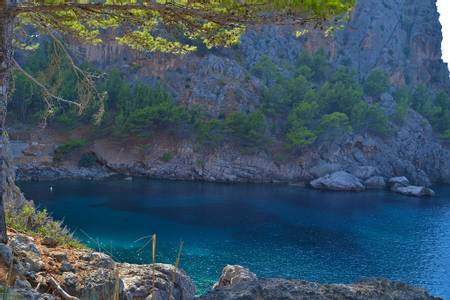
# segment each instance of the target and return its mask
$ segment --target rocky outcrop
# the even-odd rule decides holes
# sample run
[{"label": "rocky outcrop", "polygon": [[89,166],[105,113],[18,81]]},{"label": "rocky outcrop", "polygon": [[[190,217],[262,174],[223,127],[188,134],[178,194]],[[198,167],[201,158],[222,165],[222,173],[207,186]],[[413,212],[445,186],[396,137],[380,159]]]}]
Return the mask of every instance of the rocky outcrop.
[{"label": "rocky outcrop", "polygon": [[[165,264],[156,264],[153,269],[153,265],[146,265],[118,264],[119,275],[123,285],[123,294],[126,300],[141,299],[153,299],[157,300],[176,299],[193,299],[195,295],[195,287],[191,279],[181,270],[176,269],[174,266]],[[154,299],[152,293],[153,281],[155,278],[155,292]],[[176,281],[172,282],[174,276]]]},{"label": "rocky outcrop", "polygon": [[238,265],[228,265],[224,267],[224,268],[218,282],[213,286],[213,290],[214,289],[225,287],[232,285],[238,284],[242,282],[247,282],[256,280],[257,278],[256,274],[255,274],[246,268]]},{"label": "rocky outcrop", "polygon": [[[117,264],[109,255],[85,249],[71,249],[53,245],[49,246],[43,244],[44,239],[30,237],[22,234],[10,233],[11,237],[8,245],[0,244],[0,267],[8,271],[12,261],[14,278],[11,283],[12,287],[11,295],[21,295],[14,299],[60,299],[61,294],[55,287],[55,283],[69,295],[88,300],[112,299],[115,287],[115,272],[119,272],[119,285],[120,299],[132,300],[137,299],[151,299],[153,280],[155,279],[155,300],[189,300],[194,298],[195,292],[195,287],[192,281],[183,271],[172,266],[163,264],[147,265]],[[46,295],[49,291],[54,295]]]},{"label": "rocky outcrop", "polygon": [[[211,291],[197,299],[204,300],[270,300],[298,300],[302,299],[309,300],[343,299],[350,300],[400,299],[405,300],[426,300],[439,299],[428,294],[425,290],[406,285],[404,284],[383,279],[369,279],[356,283],[347,285],[339,284],[322,284],[311,282],[295,280],[277,279],[259,279],[247,269],[239,266],[226,266],[218,282]],[[231,275],[232,280],[229,279]]]},{"label": "rocky outcrop", "polygon": [[281,279],[261,279],[253,281],[241,283],[223,288],[213,290],[198,299],[205,300],[291,300],[334,300],[338,299],[355,300],[368,300],[391,299],[414,300],[436,300],[441,298],[434,297],[430,295],[424,290],[412,287],[401,283],[380,279],[371,279],[348,285],[332,284],[327,285],[311,282]]},{"label": "rocky outcrop", "polygon": [[431,189],[426,187],[410,185],[409,181],[406,177],[402,176],[403,177],[395,177],[391,178],[388,180],[388,184],[393,192],[399,193],[404,195],[411,196],[419,197],[434,196],[435,192]]},{"label": "rocky outcrop", "polygon": [[365,189],[364,185],[361,182],[358,178],[344,171],[339,171],[325,176],[312,181],[310,183],[313,188],[320,189],[332,190],[341,191],[361,191]]}]

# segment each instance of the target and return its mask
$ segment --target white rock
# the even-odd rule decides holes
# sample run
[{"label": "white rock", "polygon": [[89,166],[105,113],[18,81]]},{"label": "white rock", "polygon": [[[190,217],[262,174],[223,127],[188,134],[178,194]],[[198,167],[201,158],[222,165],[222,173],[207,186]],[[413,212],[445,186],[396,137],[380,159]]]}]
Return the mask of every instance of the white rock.
[{"label": "white rock", "polygon": [[382,189],[386,187],[386,182],[383,176],[373,176],[364,181],[364,183],[367,189]]},{"label": "white rock", "polygon": [[344,171],[339,171],[329,175],[319,178],[310,182],[310,183],[313,188],[320,189],[342,191],[362,191],[366,188],[364,186],[358,178]]},{"label": "white rock", "polygon": [[252,272],[248,269],[238,265],[227,265],[223,270],[218,282],[214,284],[213,289],[224,287],[236,284],[242,282],[258,280],[256,274]]},{"label": "white rock", "polygon": [[392,190],[395,192],[405,195],[412,196],[420,197],[429,196],[434,196],[435,192],[431,189],[426,187],[416,186],[410,186],[402,187],[404,186],[395,185]]},{"label": "white rock", "polygon": [[409,185],[409,181],[406,177],[402,176],[400,177],[393,177],[388,180],[388,184],[391,188],[392,187],[395,185],[403,186],[407,186]]}]

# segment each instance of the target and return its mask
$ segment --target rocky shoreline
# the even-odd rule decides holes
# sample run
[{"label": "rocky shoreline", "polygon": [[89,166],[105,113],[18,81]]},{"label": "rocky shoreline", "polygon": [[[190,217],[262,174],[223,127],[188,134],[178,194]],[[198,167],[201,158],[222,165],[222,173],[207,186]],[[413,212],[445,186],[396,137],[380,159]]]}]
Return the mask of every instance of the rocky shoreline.
[{"label": "rocky shoreline", "polygon": [[[269,300],[312,299],[345,299],[349,300],[370,299],[425,299],[441,299],[432,296],[422,289],[384,279],[370,279],[352,284],[323,284],[305,281],[281,279],[260,279],[252,272],[241,266],[226,266],[216,284],[203,295],[196,295],[195,285],[185,272],[170,265],[165,264],[145,265],[136,265],[116,262],[106,254],[86,249],[71,249],[58,246],[49,239],[34,238],[18,233],[10,232],[11,237],[8,245],[0,244],[0,275],[4,277],[8,275],[10,286],[8,299],[44,300],[71,299],[69,300],[84,299],[88,300],[111,299],[117,287],[120,294],[119,299],[134,300],[139,299],[172,300],[190,300],[265,299]],[[152,299],[152,289],[156,295]],[[116,278],[120,278],[116,286]]]},{"label": "rocky shoreline", "polygon": [[[185,180],[197,180],[214,182],[247,183],[282,183],[300,185],[309,185],[321,189],[358,191],[383,187],[392,188],[388,182],[391,178],[406,177],[409,182],[403,186],[398,186],[395,190],[403,194],[429,195],[433,193],[426,189],[433,184],[450,184],[450,149],[436,139],[429,123],[420,115],[410,109],[407,120],[394,136],[383,139],[368,135],[350,134],[326,143],[320,143],[295,154],[288,154],[284,157],[276,157],[284,153],[274,149],[262,149],[253,153],[243,153],[236,145],[227,144],[222,147],[213,149],[203,149],[191,139],[176,138],[162,133],[152,139],[140,140],[119,141],[106,137],[89,137],[89,128],[80,128],[69,133],[50,129],[31,128],[23,127],[10,129],[13,164],[17,167],[16,174],[17,180],[48,180],[74,178],[81,179],[99,179],[114,175],[135,176],[164,179]],[[85,147],[66,156],[63,161],[55,161],[54,156],[55,149],[66,142],[75,139],[84,139],[89,141]],[[93,167],[85,168],[79,166],[80,157],[86,153],[96,158]],[[385,109],[394,111],[395,103],[392,97],[387,94],[382,97]],[[339,186],[343,179],[344,185],[343,189]]]}]

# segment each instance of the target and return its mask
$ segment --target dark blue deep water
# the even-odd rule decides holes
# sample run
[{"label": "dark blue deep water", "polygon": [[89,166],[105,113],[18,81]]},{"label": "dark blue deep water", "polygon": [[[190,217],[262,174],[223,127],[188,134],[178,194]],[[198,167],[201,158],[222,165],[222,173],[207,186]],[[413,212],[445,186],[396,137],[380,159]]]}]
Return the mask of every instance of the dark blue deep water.
[{"label": "dark blue deep water", "polygon": [[151,250],[148,246],[138,253],[145,241],[133,242],[139,238],[156,233],[158,237],[158,262],[174,263],[180,239],[184,240],[185,244],[181,265],[194,280],[200,293],[218,279],[224,264],[238,264],[248,267],[261,277],[285,277],[332,283],[347,283],[367,277],[385,277],[425,287],[434,294],[450,299],[450,187],[436,187],[437,197],[430,199],[416,199],[382,191],[351,193],[320,192],[297,187],[270,185],[230,185],[194,182],[180,182],[137,179],[129,182],[119,178],[101,181],[24,182],[20,184],[27,197],[34,199],[39,206],[48,209],[54,217],[64,220],[80,239],[95,248],[99,247],[109,252],[118,260],[135,263],[150,262]]}]

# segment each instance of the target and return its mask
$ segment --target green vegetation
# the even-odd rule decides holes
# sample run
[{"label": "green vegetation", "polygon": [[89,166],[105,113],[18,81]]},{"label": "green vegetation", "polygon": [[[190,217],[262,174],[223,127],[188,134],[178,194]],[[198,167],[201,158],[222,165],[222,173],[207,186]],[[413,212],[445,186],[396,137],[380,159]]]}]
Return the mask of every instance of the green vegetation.
[{"label": "green vegetation", "polygon": [[[234,144],[245,152],[254,152],[271,143],[281,143],[291,150],[296,150],[318,142],[325,142],[349,133],[369,133],[384,137],[392,133],[390,121],[402,126],[410,107],[418,111],[427,118],[443,139],[449,139],[446,131],[450,128],[449,97],[444,93],[433,95],[423,86],[399,89],[394,94],[396,109],[392,116],[388,116],[378,103],[381,94],[390,90],[388,77],[380,70],[372,71],[363,84],[358,81],[354,72],[346,68],[333,69],[324,50],[311,54],[306,51],[301,52],[296,62],[283,71],[267,56],[262,56],[249,73],[258,77],[264,85],[260,107],[248,112],[236,111],[216,117],[209,114],[199,105],[188,107],[176,102],[166,88],[160,84],[150,84],[132,80],[117,70],[110,70],[105,78],[98,83],[97,89],[107,94],[102,121],[93,128],[93,137],[108,136],[121,140],[134,136],[150,138],[161,132],[180,137],[195,139],[202,148],[219,147],[224,144]],[[10,118],[34,124],[45,119],[51,127],[67,131],[80,125],[92,126],[100,102],[93,101],[83,114],[79,115],[75,109],[65,104],[54,107],[52,115],[45,114],[47,108],[43,104],[43,95],[36,92],[36,88],[17,75],[15,96],[10,108]],[[35,76],[44,76],[52,66],[42,57],[51,56],[51,47],[46,44],[27,59],[27,70]],[[54,76],[54,93],[62,93],[67,99],[75,99],[73,75],[63,72]],[[81,150],[87,142],[71,140],[55,149],[55,160],[62,160],[70,153]],[[85,152],[79,162],[80,166],[89,167],[95,165],[96,158]],[[171,153],[166,153],[160,160],[171,161]],[[369,105],[365,97],[373,98]],[[56,78],[64,78],[60,83]]]},{"label": "green vegetation", "polygon": [[32,205],[26,205],[18,212],[14,212],[10,210],[6,209],[6,222],[9,227],[18,232],[26,234],[35,237],[43,238],[48,237],[53,239],[60,245],[75,248],[84,248],[84,245],[74,238],[72,233],[67,228],[63,226],[62,222],[54,221],[48,214],[46,210],[36,210]]},{"label": "green vegetation", "polygon": [[173,159],[174,155],[172,152],[166,152],[166,154],[165,152],[161,158],[161,160],[165,162],[169,162]]},{"label": "green vegetation", "polygon": [[82,154],[78,163],[79,167],[82,167],[87,168],[95,166],[97,163],[97,157],[94,153],[90,152],[87,152]]},{"label": "green vegetation", "polygon": [[[370,132],[377,135],[384,136],[389,135],[389,119],[382,109],[376,104],[369,106],[364,98],[365,90],[356,79],[354,73],[344,68],[333,70],[324,51],[320,50],[312,55],[305,51],[301,53],[296,64],[290,67],[293,77],[283,77],[278,73],[274,73],[277,79],[273,84],[269,84],[263,93],[263,110],[272,123],[277,125],[273,133],[283,136],[288,147],[292,149],[300,148],[314,143],[319,140],[324,141],[352,132]],[[387,77],[375,70],[369,77],[366,85],[371,94],[380,94],[386,90]],[[264,66],[271,66],[264,57]],[[266,74],[260,70],[258,74]]]},{"label": "green vegetation", "polygon": [[395,118],[398,123],[402,124],[410,107],[426,118],[437,133],[439,137],[445,140],[450,140],[450,96],[445,92],[432,93],[424,84],[420,84],[414,88],[407,87],[403,89],[398,90],[395,95],[396,105],[396,113]]},{"label": "green vegetation", "polygon": [[59,161],[63,160],[66,156],[75,151],[82,149],[87,143],[84,139],[72,139],[60,145],[55,149],[54,154],[54,159],[55,161]]},{"label": "green vegetation", "polygon": [[389,80],[387,76],[383,71],[379,70],[375,70],[370,73],[365,82],[364,87],[364,91],[366,95],[374,97],[378,97],[383,93],[388,91],[390,84],[389,85]]}]

